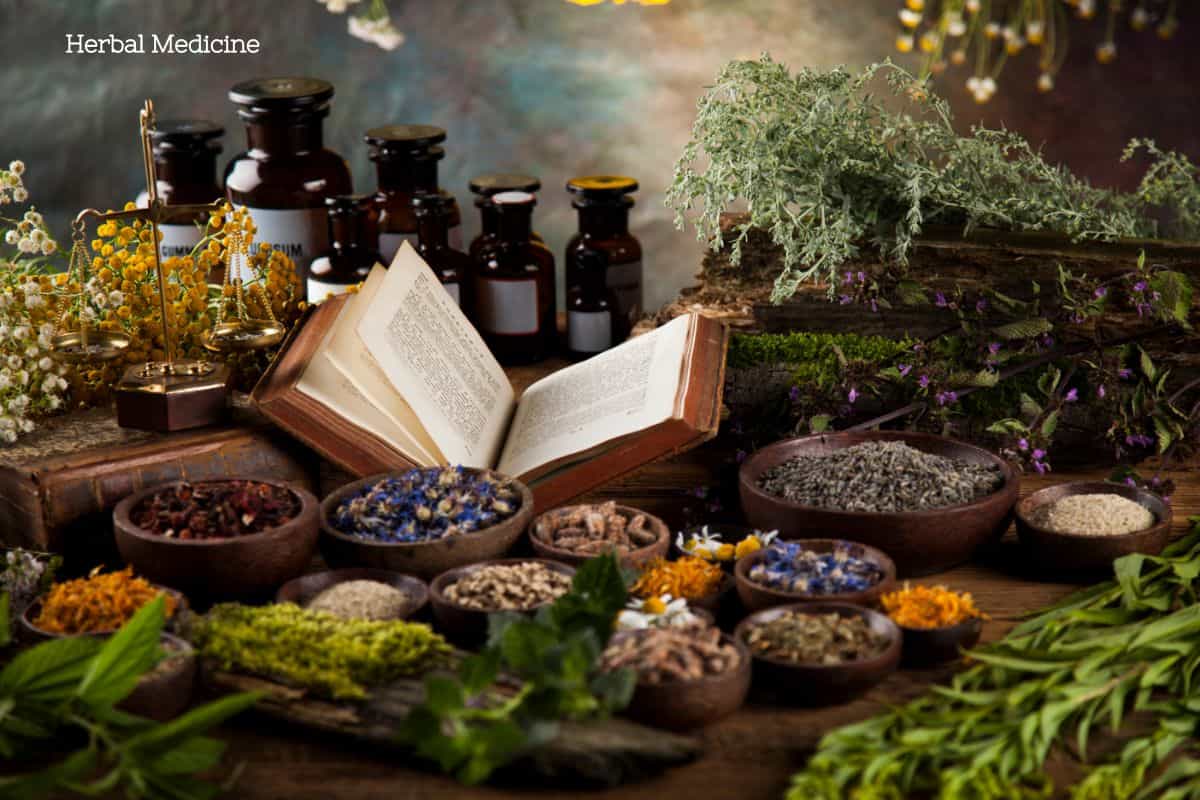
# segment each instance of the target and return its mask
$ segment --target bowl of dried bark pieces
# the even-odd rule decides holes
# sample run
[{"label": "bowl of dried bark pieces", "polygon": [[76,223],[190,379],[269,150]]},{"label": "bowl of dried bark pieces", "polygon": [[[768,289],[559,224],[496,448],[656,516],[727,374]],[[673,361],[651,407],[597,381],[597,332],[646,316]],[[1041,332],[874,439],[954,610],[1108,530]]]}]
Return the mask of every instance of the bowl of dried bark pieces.
[{"label": "bowl of dried bark pieces", "polygon": [[536,518],[530,527],[529,536],[532,547],[538,556],[576,566],[593,557],[608,552],[614,552],[622,566],[638,567],[667,554],[670,544],[670,529],[660,518],[637,509],[609,501],[602,504],[571,505],[546,512]]},{"label": "bowl of dried bark pieces", "polygon": [[699,624],[681,627],[655,627],[615,633],[602,655],[600,669],[610,671],[627,668],[635,672],[637,681],[632,698],[624,713],[631,718],[652,726],[674,730],[686,730],[710,724],[733,713],[743,705],[751,684],[751,654],[743,642],[711,625]]},{"label": "bowl of dried bark pieces", "polygon": [[430,584],[429,597],[436,629],[459,646],[469,648],[477,646],[487,638],[488,614],[500,612],[533,613],[538,609],[553,602],[570,590],[575,569],[553,560],[527,558],[492,560],[455,568],[438,575]]}]

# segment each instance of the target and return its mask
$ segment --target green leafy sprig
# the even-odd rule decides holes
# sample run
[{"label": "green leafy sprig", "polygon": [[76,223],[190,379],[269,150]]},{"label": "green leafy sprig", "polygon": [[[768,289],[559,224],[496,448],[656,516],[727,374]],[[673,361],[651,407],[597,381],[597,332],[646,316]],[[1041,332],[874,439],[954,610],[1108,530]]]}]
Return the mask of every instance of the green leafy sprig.
[{"label": "green leafy sprig", "polygon": [[[1078,592],[1017,626],[1002,641],[970,651],[974,666],[924,696],[889,713],[826,734],[805,770],[795,776],[788,800],[883,799],[919,795],[945,800],[1014,800],[1050,797],[1054,788],[1044,769],[1050,753],[1061,753],[1074,760],[1086,774],[1072,789],[1072,800],[1196,800],[1200,792],[1200,601],[1200,518],[1193,518],[1193,532],[1156,557],[1134,554],[1114,562],[1115,579]],[[1101,727],[1126,741],[1117,756],[1093,761],[1089,743]],[[1150,734],[1132,735],[1126,722],[1134,711],[1157,722]]]},{"label": "green leafy sprig", "polygon": [[600,718],[629,704],[636,677],[628,670],[598,674],[596,667],[615,620],[627,597],[626,581],[614,556],[610,554],[586,561],[577,571],[569,592],[531,617],[513,614],[494,614],[489,617],[489,639],[482,652],[464,659],[456,675],[431,675],[425,680],[426,700],[412,711],[400,730],[401,739],[465,783],[479,783],[497,769],[555,735],[558,721]]},{"label": "green leafy sprig", "polygon": [[219,795],[222,787],[193,777],[218,765],[225,745],[203,733],[254,704],[257,694],[236,694],[196,708],[163,725],[121,711],[116,706],[132,692],[141,678],[163,655],[159,642],[165,617],[161,596],[137,612],[130,621],[108,640],[87,636],[50,640],[18,654],[0,673],[0,758],[12,764],[60,753],[67,742],[84,741],[83,746],[47,767],[29,773],[0,777],[0,796],[10,800],[36,800],[60,791],[95,797],[123,788],[126,797],[150,800],[205,800]]}]

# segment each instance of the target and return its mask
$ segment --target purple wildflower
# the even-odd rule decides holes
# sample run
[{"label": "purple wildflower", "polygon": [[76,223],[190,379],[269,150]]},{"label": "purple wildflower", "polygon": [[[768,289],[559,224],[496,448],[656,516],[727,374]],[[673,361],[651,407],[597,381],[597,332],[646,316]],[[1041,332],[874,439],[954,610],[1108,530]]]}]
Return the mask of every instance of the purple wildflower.
[{"label": "purple wildflower", "polygon": [[792,403],[797,403],[800,399],[801,393],[798,386],[792,386],[789,391],[789,398]]},{"label": "purple wildflower", "polygon": [[930,379],[928,375],[921,375],[918,382],[921,388],[928,388],[930,384]]},{"label": "purple wildflower", "polygon": [[843,284],[848,285],[852,284],[853,280],[853,275],[851,271],[845,272]]},{"label": "purple wildflower", "polygon": [[1104,384],[1100,384],[1097,388],[1097,396],[1102,399],[1106,396],[1106,389]]},{"label": "purple wildflower", "polygon": [[1017,445],[1019,450],[1024,451],[1029,448],[1029,444],[1028,439],[1022,438],[1018,440]]},{"label": "purple wildflower", "polygon": [[865,283],[866,279],[865,271],[859,271],[857,274],[857,280],[861,283]]},{"label": "purple wildflower", "polygon": [[898,369],[900,377],[906,377],[910,373],[912,369],[912,365],[908,364],[898,364]]},{"label": "purple wildflower", "polygon": [[1127,380],[1132,377],[1132,371],[1127,368],[1120,368],[1118,371],[1118,376],[1120,379]]},{"label": "purple wildflower", "polygon": [[878,313],[878,309],[876,300],[874,298],[870,300],[870,305],[872,312]]},{"label": "purple wildflower", "polygon": [[1034,449],[1031,455],[1035,461],[1040,461],[1044,459],[1046,455],[1046,450],[1039,448]]},{"label": "purple wildflower", "polygon": [[935,305],[942,308],[947,307],[948,303],[945,296],[942,292],[937,292],[935,295]]},{"label": "purple wildflower", "polygon": [[975,303],[975,308],[977,313],[983,313],[988,307],[988,302],[986,298],[981,298]]},{"label": "purple wildflower", "polygon": [[855,403],[859,396],[859,392],[853,386],[849,391],[847,396],[848,402],[852,404]]},{"label": "purple wildflower", "polygon": [[852,296],[844,294],[839,296],[839,300],[840,304],[844,305],[852,303]]},{"label": "purple wildflower", "polygon": [[1107,294],[1107,288],[1103,286],[1096,288],[1093,294],[1094,298],[1099,299],[1103,299]]},{"label": "purple wildflower", "polygon": [[1044,462],[1039,460],[1034,460],[1033,465],[1034,469],[1038,472],[1039,475],[1045,475],[1049,468],[1048,464]]},{"label": "purple wildflower", "polygon": [[1078,399],[1078,390],[1075,388],[1071,388],[1067,393],[1064,398],[1065,402],[1070,403],[1075,403]]},{"label": "purple wildflower", "polygon": [[998,353],[1003,346],[998,342],[992,342],[988,344],[988,352],[994,355]]},{"label": "purple wildflower", "polygon": [[1124,479],[1124,483],[1131,488],[1136,488],[1136,482],[1131,476]]},{"label": "purple wildflower", "polygon": [[1145,291],[1147,287],[1147,283],[1143,280],[1144,281],[1139,281],[1133,286],[1133,290],[1140,293]]},{"label": "purple wildflower", "polygon": [[957,393],[954,391],[945,391],[937,394],[936,399],[940,407],[957,401]]}]

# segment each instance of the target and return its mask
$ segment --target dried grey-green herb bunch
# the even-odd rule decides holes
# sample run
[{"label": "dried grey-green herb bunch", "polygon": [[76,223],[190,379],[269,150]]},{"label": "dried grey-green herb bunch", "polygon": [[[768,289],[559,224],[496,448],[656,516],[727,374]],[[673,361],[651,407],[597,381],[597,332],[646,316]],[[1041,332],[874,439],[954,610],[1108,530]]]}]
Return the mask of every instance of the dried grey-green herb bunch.
[{"label": "dried grey-green herb bunch", "polygon": [[[693,208],[698,237],[715,248],[721,247],[720,214],[737,201],[745,202],[749,217],[732,240],[732,261],[739,263],[743,239],[752,227],[767,231],[784,253],[784,268],[774,284],[773,300],[787,299],[806,280],[836,283],[838,266],[858,256],[864,244],[875,244],[885,262],[904,265],[915,235],[927,224],[1018,230],[1049,230],[1078,239],[1109,239],[1160,235],[1150,208],[1166,205],[1178,228],[1171,235],[1190,238],[1200,234],[1200,197],[1195,166],[1178,154],[1161,152],[1150,143],[1134,143],[1156,159],[1136,193],[1125,194],[1093,187],[1060,166],[1048,164],[1018,133],[974,127],[966,137],[954,131],[949,106],[904,70],[890,63],[872,65],[856,76],[839,67],[827,72],[802,69],[794,75],[765,55],[758,61],[731,61],[700,100],[692,138],[678,162],[667,200],[681,228]],[[891,110],[898,101],[868,92],[875,78],[884,76],[893,93],[915,113]]]}]

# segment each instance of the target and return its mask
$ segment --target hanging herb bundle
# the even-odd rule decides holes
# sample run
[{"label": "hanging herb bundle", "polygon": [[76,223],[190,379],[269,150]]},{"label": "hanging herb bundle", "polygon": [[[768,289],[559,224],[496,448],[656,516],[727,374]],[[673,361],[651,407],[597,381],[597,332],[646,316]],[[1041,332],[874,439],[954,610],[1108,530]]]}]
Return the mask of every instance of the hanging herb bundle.
[{"label": "hanging herb bundle", "polygon": [[[938,225],[1018,231],[1052,231],[1078,240],[1144,237],[1198,238],[1197,209],[1200,203],[1196,166],[1178,154],[1162,152],[1148,142],[1132,142],[1126,158],[1143,149],[1154,160],[1137,191],[1125,193],[1095,188],[1060,166],[1049,163],[1017,132],[974,128],[964,137],[955,131],[949,105],[903,69],[890,63],[872,65],[856,76],[839,67],[827,72],[804,69],[795,74],[765,55],[759,61],[731,61],[700,100],[692,137],[678,162],[667,199],[681,228],[693,207],[699,206],[694,222],[699,239],[716,250],[722,246],[721,216],[734,202],[744,202],[749,216],[733,231],[731,259],[737,265],[751,230],[764,231],[784,253],[772,300],[789,299],[804,281],[825,282],[834,294],[840,282],[839,267],[873,244],[885,262],[902,265],[923,225]],[[898,100],[874,97],[868,90],[876,76],[884,76]],[[1156,220],[1163,206],[1171,224],[1160,230]],[[893,110],[898,102],[907,101],[909,113]]]},{"label": "hanging herb bundle", "polygon": [[[1054,788],[1044,769],[1052,753],[1073,759],[1084,775],[1070,790],[1074,800],[1192,800],[1200,795],[1200,588],[1200,518],[1192,518],[1193,532],[1156,557],[1134,554],[1115,561],[1115,579],[1079,592],[1016,627],[1001,641],[970,652],[975,665],[928,694],[889,713],[826,734],[805,770],[794,777],[788,800],[891,800],[916,795],[948,800],[1014,800],[1051,797]],[[1103,729],[1122,742],[1115,754],[1099,755],[1088,744]],[[1153,726],[1126,724],[1134,711]]]}]

